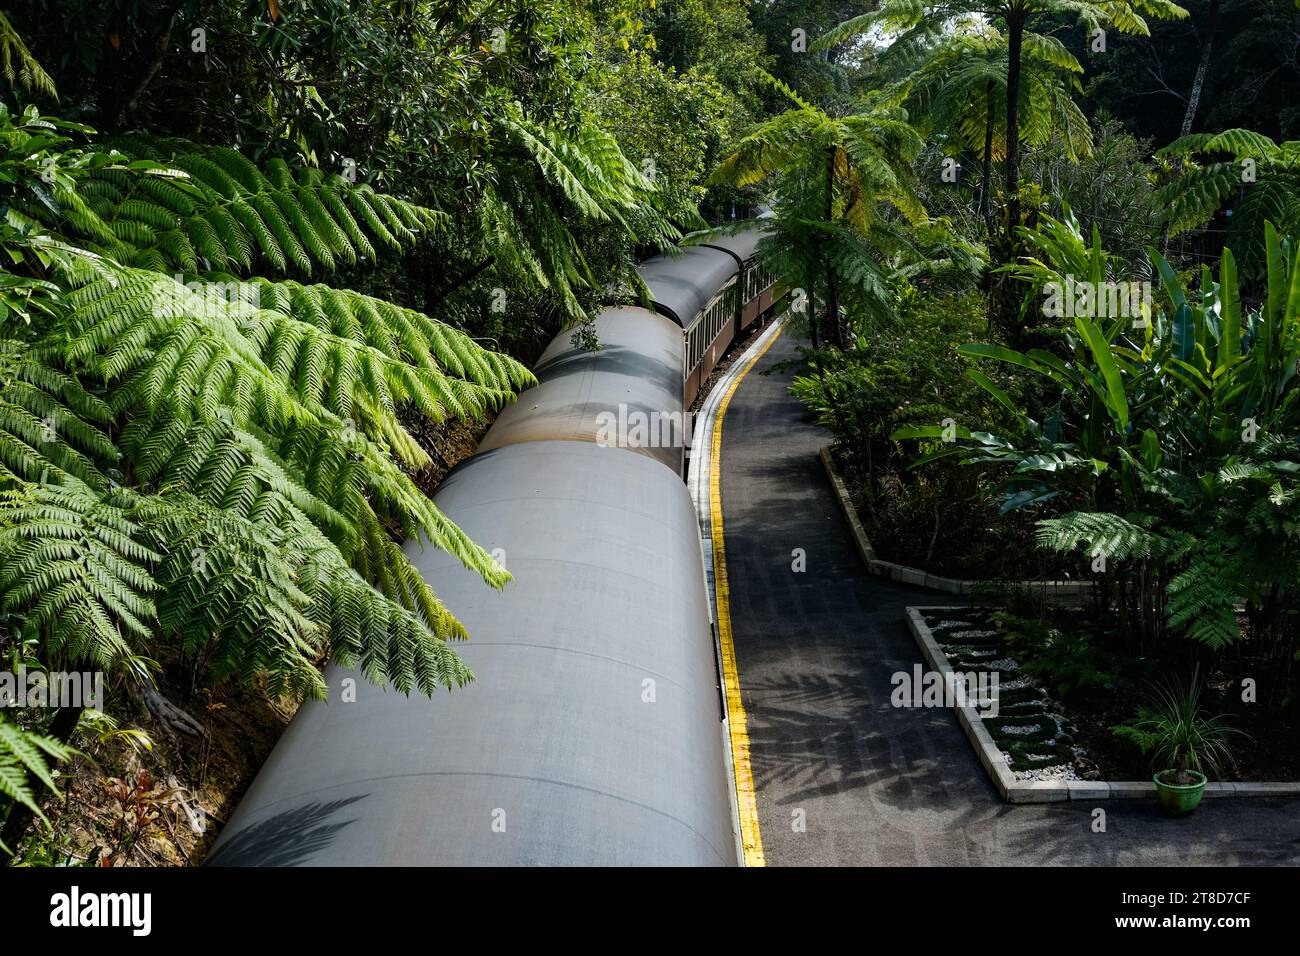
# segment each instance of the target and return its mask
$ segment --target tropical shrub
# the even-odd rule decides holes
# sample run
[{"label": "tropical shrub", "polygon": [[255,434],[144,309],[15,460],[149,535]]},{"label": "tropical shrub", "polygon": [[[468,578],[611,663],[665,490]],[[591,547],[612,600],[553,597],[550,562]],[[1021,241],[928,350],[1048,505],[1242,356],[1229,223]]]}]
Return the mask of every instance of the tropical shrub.
[{"label": "tropical shrub", "polygon": [[1082,691],[1117,686],[1124,681],[1119,660],[1086,629],[1076,626],[1060,627],[1054,622],[1019,616],[1005,612],[996,612],[992,616],[1006,632],[1005,645],[1009,654],[1019,663],[1020,671],[1034,679],[1056,697],[1064,699]]},{"label": "tropical shrub", "polygon": [[1158,197],[1159,165],[1151,161],[1152,143],[1129,135],[1115,117],[1102,115],[1093,120],[1093,150],[1088,154],[1071,158],[1062,144],[1051,142],[1025,156],[1025,181],[1036,183],[1048,198],[1051,213],[1065,219],[1067,208],[1082,221],[1097,226],[1103,247],[1119,260],[1125,274],[1150,279],[1152,266],[1146,254],[1147,247],[1160,231],[1166,209]]},{"label": "tropical shrub", "polygon": [[896,278],[894,282],[899,309],[895,326],[859,336],[845,349],[804,350],[810,370],[795,376],[791,392],[805,404],[817,422],[833,434],[841,469],[874,547],[883,557],[940,572],[985,577],[990,566],[1009,576],[1038,577],[1044,572],[1029,520],[998,523],[987,505],[988,494],[981,472],[949,460],[924,469],[910,468],[908,449],[890,435],[908,423],[930,423],[961,420],[979,408],[982,414],[998,415],[985,393],[966,378],[955,344],[974,341],[984,329],[983,297],[972,291],[958,293],[926,292]]},{"label": "tropical shrub", "polygon": [[[1063,554],[1083,548],[1104,599],[1146,646],[1171,632],[1215,651],[1242,638],[1237,606],[1243,606],[1252,639],[1273,647],[1274,659],[1283,662],[1295,652],[1292,614],[1300,586],[1300,525],[1297,521],[1297,358],[1300,354],[1300,248],[1269,226],[1265,228],[1267,282],[1264,300],[1254,309],[1243,305],[1233,254],[1225,250],[1217,279],[1203,268],[1197,290],[1190,289],[1157,252],[1148,252],[1160,275],[1159,296],[1136,317],[1075,315],[1064,355],[1040,349],[1021,352],[990,344],[962,345],[961,354],[1008,368],[1046,388],[1047,401],[1030,409],[978,368],[967,373],[1011,416],[1011,428],[996,432],[958,428],[955,442],[940,454],[999,471],[1003,510],[1040,509],[1048,501],[1062,513],[1039,520],[1040,543]],[[1036,246],[1082,242],[1074,223],[1051,220],[1026,239]],[[1095,235],[1077,281],[1102,281],[1106,258]],[[1036,260],[1020,267],[1019,276],[1041,290],[1047,277],[1067,278]],[[932,439],[941,433],[934,425],[901,427],[894,437]]]}]

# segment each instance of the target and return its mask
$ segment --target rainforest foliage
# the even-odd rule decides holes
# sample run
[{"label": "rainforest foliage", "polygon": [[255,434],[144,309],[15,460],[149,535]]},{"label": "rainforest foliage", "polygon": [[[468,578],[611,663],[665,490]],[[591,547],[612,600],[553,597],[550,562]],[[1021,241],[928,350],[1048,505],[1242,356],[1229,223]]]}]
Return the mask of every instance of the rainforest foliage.
[{"label": "rainforest foliage", "polygon": [[[1300,11],[1294,4],[885,2],[817,31],[809,46],[826,54],[821,66],[801,76],[779,57],[772,82],[789,106],[745,136],[714,176],[732,184],[764,183],[777,200],[766,252],[806,295],[813,345],[793,390],[836,439],[836,453],[875,548],[892,560],[991,583],[1070,578],[1093,584],[1088,612],[1106,635],[1104,685],[1112,691],[1141,676],[1184,680],[1193,668],[1211,677],[1197,692],[1228,694],[1248,676],[1268,713],[1290,715],[1298,696],[1295,662],[1300,651],[1300,526],[1294,512],[1300,458],[1296,368],[1300,357],[1300,187],[1294,103]],[[1052,634],[1058,618],[1041,606],[1018,609],[1025,632]],[[828,69],[846,84],[813,97],[798,89],[819,90]],[[1059,653],[1043,667],[1065,671],[1080,664]],[[1248,48],[1260,57],[1249,66],[1233,55]],[[1021,650],[1030,659],[1051,641]]]},{"label": "rainforest foliage", "polygon": [[[402,551],[411,538],[450,552],[494,589],[510,575],[431,504],[420,478],[434,463],[424,439],[430,425],[483,421],[534,381],[525,367],[548,337],[566,326],[589,342],[589,317],[611,295],[638,295],[633,263],[747,199],[704,183],[725,146],[764,110],[763,43],[740,4],[715,2],[166,2],[70,2],[9,4],[0,20],[0,595],[0,650],[9,669],[104,672],[116,701],[154,694],[159,682],[196,691],[229,680],[290,700],[326,696],[321,665],[337,661],[398,692],[429,694],[473,680],[451,643],[467,634]],[[0,841],[16,842],[83,727],[112,715],[38,706],[0,710],[0,796],[13,806]]]},{"label": "rainforest foliage", "polygon": [[[1300,10],[1292,0],[988,0],[740,3],[735,0],[18,0],[0,15],[0,646],[8,669],[102,670],[123,697],[166,683],[198,692],[227,681],[291,700],[326,696],[321,666],[338,661],[399,692],[431,694],[472,679],[450,643],[466,633],[401,551],[410,538],[447,550],[497,589],[510,575],[434,507],[421,488],[432,462],[428,428],[484,421],[533,381],[525,368],[559,329],[594,347],[590,318],[606,303],[642,294],[632,265],[645,254],[743,226],[765,209],[762,250],[813,342],[794,390],[835,440],[877,547],[910,561],[981,579],[1074,575],[1096,581],[1095,609],[1140,669],[1173,672],[1193,660],[1221,680],[1230,654],[1268,673],[1270,707],[1291,707],[1300,570],[1300,443],[1296,375],[1300,351]],[[0,839],[14,843],[83,739],[124,739],[111,714],[42,707],[0,709],[0,795],[12,808]]]}]

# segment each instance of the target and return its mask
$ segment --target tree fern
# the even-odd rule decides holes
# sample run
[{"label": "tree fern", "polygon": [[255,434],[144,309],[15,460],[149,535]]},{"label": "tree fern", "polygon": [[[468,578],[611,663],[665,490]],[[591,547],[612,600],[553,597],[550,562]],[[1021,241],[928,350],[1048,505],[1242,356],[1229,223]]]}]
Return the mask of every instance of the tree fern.
[{"label": "tree fern", "polygon": [[[987,136],[990,148],[989,162],[1006,158],[1007,150],[1006,86],[1009,69],[1007,39],[990,24],[982,24],[976,32],[954,34],[937,41],[913,73],[902,81],[908,92],[907,106],[919,122],[943,132],[956,132],[963,147],[982,156]],[[1083,67],[1056,38],[1029,32],[1024,36],[1022,84],[1020,94],[1020,134],[1025,145],[1037,146],[1058,141],[1072,161],[1088,155],[1093,147],[1091,127],[1071,95],[1082,90],[1078,79]]]},{"label": "tree fern", "polygon": [[589,121],[568,133],[527,116],[514,106],[506,109],[501,121],[505,138],[498,161],[504,173],[486,186],[478,208],[479,228],[488,252],[508,274],[516,275],[539,288],[552,291],[570,319],[586,317],[575,290],[601,287],[572,228],[574,219],[610,224],[630,239],[653,242],[664,249],[682,235],[676,226],[657,210],[655,185],[623,154],[615,139]]},{"label": "tree fern", "polygon": [[277,491],[336,540],[345,553],[373,568],[384,568],[394,555],[378,553],[374,529],[391,521],[407,536],[425,536],[498,585],[506,578],[491,559],[445,519],[393,459],[417,469],[429,463],[426,454],[400,424],[395,410],[409,403],[437,420],[449,413],[474,417],[508,399],[510,392],[446,376],[431,358],[434,345],[497,382],[526,381],[526,374],[507,359],[480,359],[471,343],[450,333],[435,343],[413,323],[405,341],[393,335],[399,356],[403,345],[428,349],[426,366],[409,364],[355,339],[331,334],[283,313],[199,296],[169,278],[137,270],[123,270],[116,283],[97,278],[70,293],[62,356],[110,386],[114,414],[131,416],[119,442],[142,480],[158,484],[177,482],[213,505],[236,507],[266,487]]},{"label": "tree fern", "polygon": [[132,667],[140,651],[139,642],[151,634],[149,622],[155,614],[152,598],[156,586],[146,566],[161,556],[140,542],[141,533],[118,494],[103,495],[83,486],[60,487],[23,484],[0,493],[0,601],[5,611],[29,622],[45,634],[45,654],[67,662],[89,661],[106,668]]},{"label": "tree fern", "polygon": [[1202,225],[1230,202],[1233,207],[1229,227],[1229,245],[1247,274],[1259,274],[1266,264],[1266,250],[1264,245],[1265,223],[1270,222],[1283,234],[1300,234],[1300,141],[1277,143],[1255,131],[1237,128],[1217,133],[1190,134],[1161,149],[1156,155],[1180,160],[1177,178],[1160,189],[1158,197],[1168,207],[1168,223],[1174,235]]},{"label": "tree fern", "polygon": [[53,98],[57,98],[55,83],[31,54],[21,38],[4,15],[0,12],[0,73],[12,86],[21,87],[29,92],[40,93]]},{"label": "tree fern", "polygon": [[1109,559],[1120,560],[1168,555],[1175,548],[1171,540],[1152,532],[1118,515],[1102,512],[1088,512],[1076,511],[1063,516],[1038,522],[1037,538],[1040,545],[1065,554],[1081,547],[1091,553],[1099,552]]},{"label": "tree fern", "polygon": [[111,418],[111,409],[103,400],[87,391],[75,378],[39,360],[24,341],[0,340],[0,473],[31,481],[74,479],[101,487],[107,483],[100,467],[116,458],[116,450],[101,428]]},{"label": "tree fern", "polygon": [[794,97],[796,107],[759,124],[738,142],[733,152],[721,161],[709,181],[741,187],[770,181],[776,215],[763,224],[767,233],[759,246],[765,259],[790,287],[806,289],[822,288],[826,295],[829,332],[836,341],[844,340],[839,304],[848,303],[856,314],[883,316],[889,303],[881,260],[898,247],[898,231],[889,223],[891,207],[910,223],[925,222],[926,214],[915,192],[912,164],[923,145],[920,136],[907,121],[899,90],[869,94],[860,113],[846,117],[832,117]]},{"label": "tree fern", "polygon": [[1241,631],[1237,618],[1236,604],[1239,593],[1238,580],[1242,562],[1231,551],[1222,549],[1212,541],[1195,547],[1185,568],[1171,578],[1168,587],[1167,621],[1170,627],[1192,639],[1217,650],[1239,639]]},{"label": "tree fern", "polygon": [[[441,223],[441,215],[332,177],[273,163],[263,172],[236,153],[177,142],[122,141],[119,152],[77,152],[56,134],[39,143],[56,154],[56,182],[46,184],[28,159],[40,124],[26,117],[0,131],[23,167],[10,191],[18,248],[39,249],[52,298],[41,319],[0,349],[0,562],[7,610],[41,627],[47,653],[146,675],[137,662],[160,640],[209,665],[217,676],[236,676],[294,696],[321,696],[320,662],[328,655],[404,692],[459,685],[471,677],[445,642],[465,632],[403,553],[399,540],[418,537],[450,552],[498,588],[509,575],[436,508],[411,477],[431,461],[402,421],[407,408],[434,420],[485,415],[534,380],[519,363],[481,348],[463,333],[420,313],[345,289],[244,275],[253,267],[308,275],[408,246]],[[554,138],[536,139],[560,163],[575,166],[602,198],[632,203],[645,185],[630,168],[611,178]]]},{"label": "tree fern", "polygon": [[[125,158],[120,163],[95,169],[81,184],[89,214],[77,231],[90,248],[126,264],[162,271],[249,270],[264,266],[275,272],[306,275],[377,257],[376,248],[400,250],[445,224],[446,215],[377,193],[367,185],[350,185],[341,175],[306,169],[294,174],[282,160],[270,160],[265,174],[234,149],[195,146],[187,142],[127,138],[108,143]],[[131,163],[155,163],[145,176]]]}]

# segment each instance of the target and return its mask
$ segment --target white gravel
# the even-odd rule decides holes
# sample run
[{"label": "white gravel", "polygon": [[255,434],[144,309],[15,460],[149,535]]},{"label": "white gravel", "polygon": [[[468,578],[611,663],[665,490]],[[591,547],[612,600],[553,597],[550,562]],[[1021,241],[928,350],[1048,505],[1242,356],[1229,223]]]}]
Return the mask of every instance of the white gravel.
[{"label": "white gravel", "polygon": [[983,666],[987,666],[990,670],[1007,671],[1019,671],[1019,664],[1014,658],[1000,658],[992,661],[981,662]]},{"label": "white gravel", "polygon": [[1035,769],[1015,772],[1015,778],[1020,781],[1067,781],[1080,779],[1077,774],[1072,764],[1059,764]]},{"label": "white gravel", "polygon": [[1040,723],[1039,724],[1023,725],[1005,725],[1000,729],[1000,733],[1006,734],[1012,736],[1028,736],[1039,732],[1044,725]]}]

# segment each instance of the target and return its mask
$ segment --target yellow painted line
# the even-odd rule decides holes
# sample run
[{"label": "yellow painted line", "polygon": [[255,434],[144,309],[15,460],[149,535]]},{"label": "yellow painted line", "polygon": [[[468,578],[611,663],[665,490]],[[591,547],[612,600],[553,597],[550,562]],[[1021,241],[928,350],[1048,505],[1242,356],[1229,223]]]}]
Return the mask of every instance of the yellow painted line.
[{"label": "yellow painted line", "polygon": [[759,823],[747,728],[747,718],[742,702],[729,608],[730,597],[724,538],[720,467],[723,421],[731,400],[740,383],[782,333],[779,327],[766,344],[748,362],[733,381],[720,401],[713,430],[710,463],[710,524],[720,648],[725,686],[743,854],[745,866],[766,866]]}]

